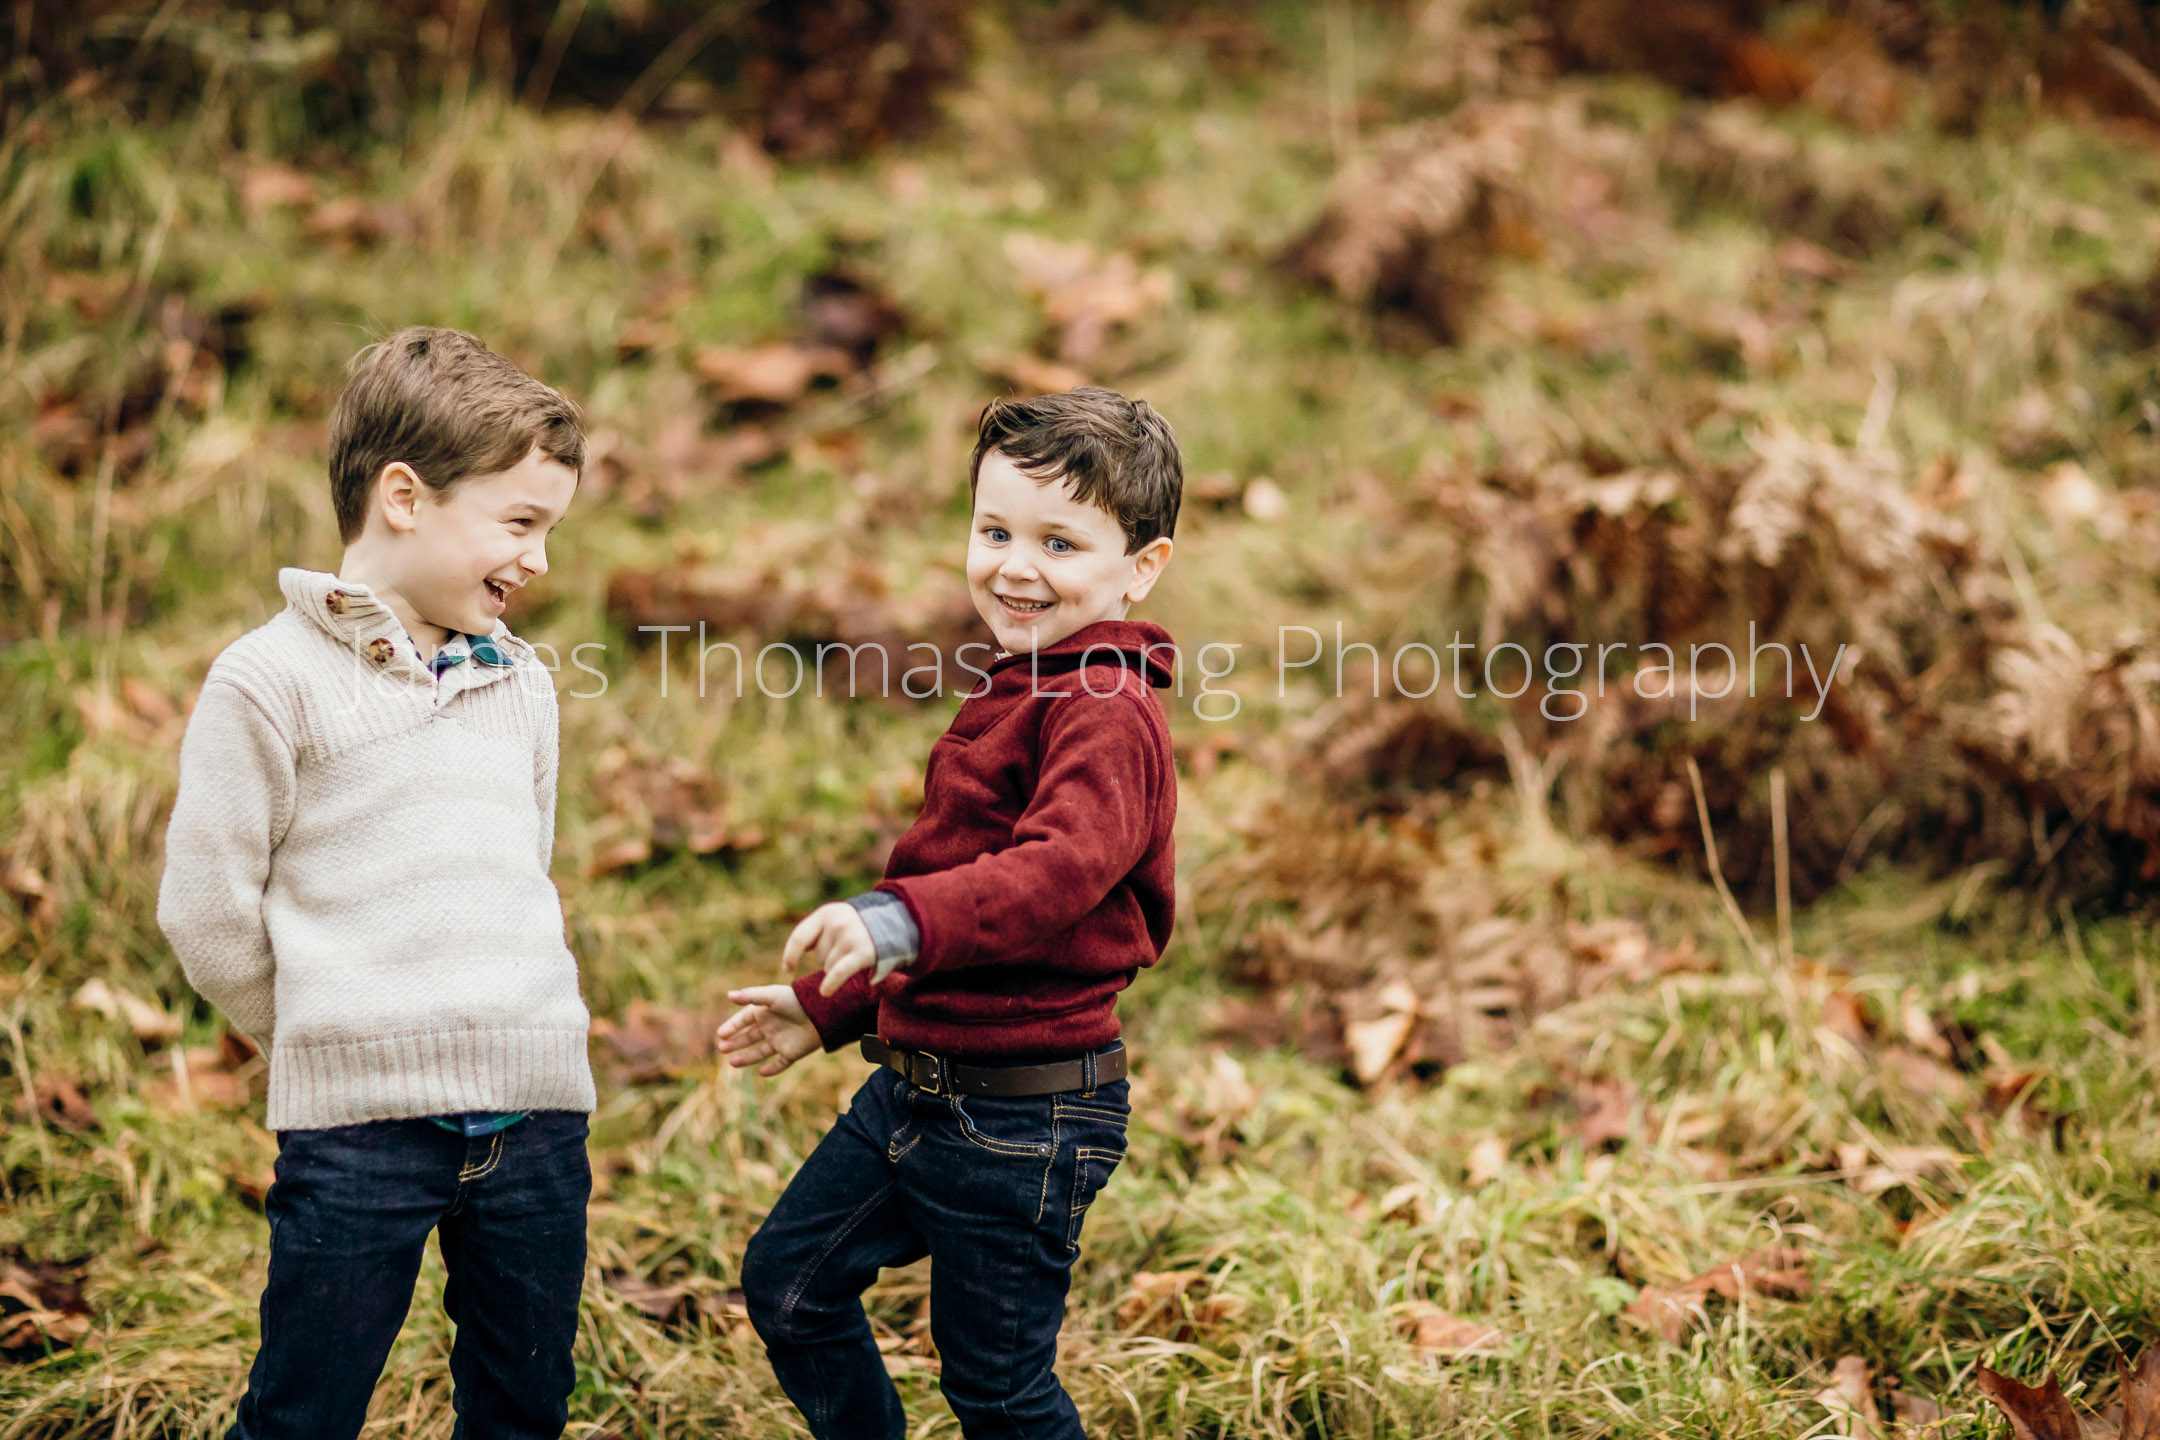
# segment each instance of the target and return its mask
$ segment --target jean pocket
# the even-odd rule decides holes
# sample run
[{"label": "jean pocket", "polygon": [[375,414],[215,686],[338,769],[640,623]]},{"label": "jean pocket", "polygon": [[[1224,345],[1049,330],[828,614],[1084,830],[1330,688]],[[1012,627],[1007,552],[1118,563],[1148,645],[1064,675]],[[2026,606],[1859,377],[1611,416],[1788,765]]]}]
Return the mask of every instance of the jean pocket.
[{"label": "jean pocket", "polygon": [[1061,1130],[1070,1131],[1090,1126],[1108,1126],[1120,1136],[1126,1132],[1130,1110],[1121,1104],[1105,1103],[1101,1100],[1086,1100],[1070,1098],[1060,1094],[1055,1100],[1055,1111]]},{"label": "jean pocket", "polygon": [[966,1101],[958,1096],[951,1097],[952,1110],[964,1138],[976,1147],[1002,1156],[1044,1158],[1053,1154],[1054,1121],[1046,1106],[1026,1100],[979,1097]]},{"label": "jean pocket", "polygon": [[1072,1194],[1070,1201],[1066,1241],[1067,1251],[1077,1251],[1080,1234],[1088,1209],[1123,1158],[1124,1150],[1090,1146],[1076,1147]]}]

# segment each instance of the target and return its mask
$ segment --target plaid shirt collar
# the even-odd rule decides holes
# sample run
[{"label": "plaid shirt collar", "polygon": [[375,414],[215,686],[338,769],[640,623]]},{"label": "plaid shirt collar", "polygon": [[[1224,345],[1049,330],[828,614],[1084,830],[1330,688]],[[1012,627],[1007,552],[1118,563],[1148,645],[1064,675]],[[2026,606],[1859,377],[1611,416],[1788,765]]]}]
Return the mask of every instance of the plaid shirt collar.
[{"label": "plaid shirt collar", "polygon": [[425,665],[431,674],[439,677],[448,669],[469,659],[489,666],[510,666],[513,662],[492,636],[478,636],[454,632]]}]

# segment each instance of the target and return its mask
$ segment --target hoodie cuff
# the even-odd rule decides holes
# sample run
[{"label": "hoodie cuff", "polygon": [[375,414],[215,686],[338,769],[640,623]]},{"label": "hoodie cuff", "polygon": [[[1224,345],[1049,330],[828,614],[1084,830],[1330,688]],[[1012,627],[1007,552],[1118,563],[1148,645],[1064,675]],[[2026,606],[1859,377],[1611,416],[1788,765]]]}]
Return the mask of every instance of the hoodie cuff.
[{"label": "hoodie cuff", "polygon": [[872,939],[876,960],[875,981],[881,982],[897,969],[903,968],[919,955],[921,931],[901,897],[888,893],[875,891],[851,897],[845,902],[857,911]]},{"label": "hoodie cuff", "polygon": [[875,1029],[879,1006],[877,998],[870,989],[867,975],[859,972],[844,983],[833,996],[819,994],[823,971],[794,979],[791,987],[827,1052],[839,1051]]}]

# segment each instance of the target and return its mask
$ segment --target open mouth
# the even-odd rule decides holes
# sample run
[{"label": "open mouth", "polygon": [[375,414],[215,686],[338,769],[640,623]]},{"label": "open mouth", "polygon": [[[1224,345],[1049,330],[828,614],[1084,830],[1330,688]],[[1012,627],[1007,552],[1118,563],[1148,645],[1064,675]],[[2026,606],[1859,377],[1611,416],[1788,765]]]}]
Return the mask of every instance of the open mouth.
[{"label": "open mouth", "polygon": [[498,605],[507,605],[508,589],[498,582],[491,579],[482,581],[490,595]]},{"label": "open mouth", "polygon": [[1048,609],[1054,602],[1045,600],[1037,601],[1026,601],[1000,595],[996,597],[1002,605],[1020,615],[1037,615]]}]

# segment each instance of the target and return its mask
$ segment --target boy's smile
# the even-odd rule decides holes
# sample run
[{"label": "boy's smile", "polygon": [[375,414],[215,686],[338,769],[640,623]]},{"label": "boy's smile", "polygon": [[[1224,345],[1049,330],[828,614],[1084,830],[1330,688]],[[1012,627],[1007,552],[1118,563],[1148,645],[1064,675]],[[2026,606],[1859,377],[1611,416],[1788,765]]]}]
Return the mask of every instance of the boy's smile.
[{"label": "boy's smile", "polygon": [[1122,524],[1105,509],[1073,500],[1069,486],[1060,479],[1038,480],[995,449],[983,457],[976,483],[974,515],[967,560],[969,594],[1003,650],[1020,654],[1045,648],[1098,621],[1124,618],[1129,607],[1148,593],[1169,557],[1172,540],[1161,536],[1129,554]]},{"label": "boy's smile", "polygon": [[427,490],[401,463],[386,467],[377,485],[366,532],[348,550],[340,576],[365,583],[399,616],[425,658],[455,633],[490,634],[506,610],[510,594],[547,572],[546,537],[571,503],[578,475],[536,448],[510,469],[461,481],[442,494]]}]

